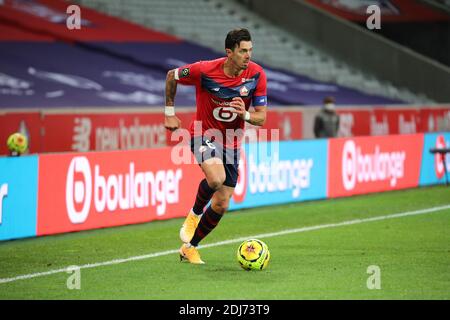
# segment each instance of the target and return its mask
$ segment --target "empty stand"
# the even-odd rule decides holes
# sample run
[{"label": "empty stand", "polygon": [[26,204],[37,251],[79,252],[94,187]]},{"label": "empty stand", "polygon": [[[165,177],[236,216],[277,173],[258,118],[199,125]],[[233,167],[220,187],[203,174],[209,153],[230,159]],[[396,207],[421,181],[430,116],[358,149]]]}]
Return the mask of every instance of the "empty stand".
[{"label": "empty stand", "polygon": [[320,81],[326,81],[353,88],[371,95],[380,95],[395,100],[413,103],[432,103],[431,99],[422,94],[416,94],[406,88],[398,88],[389,83],[376,79],[373,75],[364,73],[322,51],[296,36],[291,34],[253,13],[245,7],[234,1],[202,0],[173,0],[169,1],[159,0],[81,0],[77,2],[104,12],[129,19],[137,23],[191,40],[222,52],[224,46],[223,41],[225,31],[237,27],[248,27],[253,34],[255,48],[254,59],[275,67],[290,70],[307,76]]}]

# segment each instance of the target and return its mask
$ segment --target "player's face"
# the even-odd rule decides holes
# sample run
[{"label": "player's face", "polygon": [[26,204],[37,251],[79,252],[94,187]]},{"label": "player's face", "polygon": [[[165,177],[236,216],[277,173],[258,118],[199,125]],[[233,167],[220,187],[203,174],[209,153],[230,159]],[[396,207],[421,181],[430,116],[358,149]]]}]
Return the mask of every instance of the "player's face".
[{"label": "player's face", "polygon": [[233,51],[230,52],[229,58],[231,58],[234,63],[239,69],[243,70],[247,69],[248,66],[251,58],[252,52],[252,42],[250,41],[241,41],[239,45],[235,47]]}]

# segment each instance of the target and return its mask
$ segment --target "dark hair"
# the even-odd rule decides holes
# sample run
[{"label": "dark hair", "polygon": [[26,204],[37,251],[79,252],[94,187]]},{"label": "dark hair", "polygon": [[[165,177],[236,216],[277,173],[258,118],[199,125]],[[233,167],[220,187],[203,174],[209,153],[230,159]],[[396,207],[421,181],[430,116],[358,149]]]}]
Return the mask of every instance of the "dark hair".
[{"label": "dark hair", "polygon": [[234,50],[235,47],[240,45],[241,40],[242,41],[251,41],[251,37],[250,33],[247,29],[243,28],[239,28],[241,29],[235,29],[230,31],[227,35],[225,41],[225,49],[229,49]]},{"label": "dark hair", "polygon": [[332,96],[328,96],[324,98],[323,102],[324,104],[331,103],[335,103],[335,98]]}]

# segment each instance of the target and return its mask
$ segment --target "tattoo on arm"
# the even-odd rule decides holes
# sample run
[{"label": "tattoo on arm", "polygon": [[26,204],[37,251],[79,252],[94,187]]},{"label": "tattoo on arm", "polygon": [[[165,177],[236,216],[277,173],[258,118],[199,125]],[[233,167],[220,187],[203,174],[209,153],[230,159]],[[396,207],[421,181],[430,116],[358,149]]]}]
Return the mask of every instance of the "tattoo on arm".
[{"label": "tattoo on arm", "polygon": [[177,83],[174,77],[174,70],[170,70],[167,74],[166,81],[165,93],[166,97],[166,106],[174,106],[174,102],[177,88]]}]

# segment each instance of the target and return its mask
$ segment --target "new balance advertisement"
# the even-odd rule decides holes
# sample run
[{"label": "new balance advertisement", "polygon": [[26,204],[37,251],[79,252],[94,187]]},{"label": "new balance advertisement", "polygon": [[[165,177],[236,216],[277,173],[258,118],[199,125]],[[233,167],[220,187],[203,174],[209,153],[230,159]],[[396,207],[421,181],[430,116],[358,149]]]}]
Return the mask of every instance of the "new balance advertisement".
[{"label": "new balance advertisement", "polygon": [[283,203],[325,198],[327,187],[327,140],[306,140],[304,141],[261,143],[257,144],[253,143],[245,145],[245,152],[241,153],[240,170],[240,176],[229,209],[236,209]]},{"label": "new balance advertisement", "polygon": [[171,160],[171,148],[161,148],[163,149],[88,153],[40,155],[39,177],[38,235],[50,234],[122,225],[146,222],[185,216],[194,202],[196,186],[193,188],[193,181],[197,182],[201,180],[201,169],[196,165],[175,165]]},{"label": "new balance advertisement", "polygon": [[[163,122],[163,113],[108,113],[102,112],[100,113],[62,114],[50,113],[44,114],[43,126],[45,129],[45,137],[44,141],[43,152],[79,151],[77,152],[98,151],[123,150],[153,148],[157,148],[164,147],[171,144],[170,141],[169,131],[165,129]],[[193,113],[179,112],[178,115],[183,124],[189,123]]]},{"label": "new balance advertisement", "polygon": [[442,154],[444,153],[431,153],[432,149],[450,149],[450,132],[442,133],[425,134],[424,145],[422,157],[422,164],[420,178],[420,185],[424,185],[441,184],[446,183],[447,179],[450,179],[450,153]]},{"label": "new balance advertisement", "polygon": [[5,240],[19,238],[36,236],[37,195],[38,191],[37,186],[38,160],[38,156],[23,156],[19,157],[0,158],[0,240]]},{"label": "new balance advertisement", "polygon": [[341,138],[329,140],[329,157],[328,196],[332,198],[361,194],[394,190],[418,186],[420,172],[423,143],[423,134],[414,135],[406,135],[371,137],[361,137],[350,139]]}]

